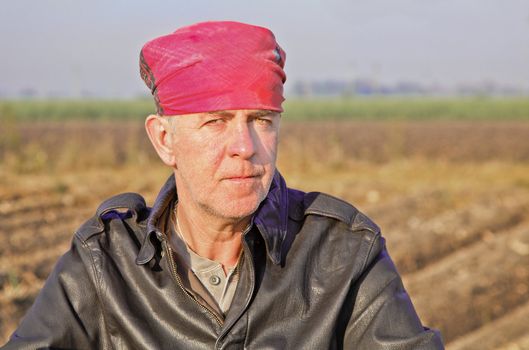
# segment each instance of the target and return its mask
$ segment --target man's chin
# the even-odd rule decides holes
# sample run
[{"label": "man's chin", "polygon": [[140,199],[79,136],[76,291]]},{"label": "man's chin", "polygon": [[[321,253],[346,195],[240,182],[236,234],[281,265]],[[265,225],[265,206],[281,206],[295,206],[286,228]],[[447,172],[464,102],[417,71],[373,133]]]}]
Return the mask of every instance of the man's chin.
[{"label": "man's chin", "polygon": [[230,203],[219,209],[223,217],[228,218],[232,220],[240,220],[251,216],[255,213],[258,208],[261,201],[263,201],[258,198],[250,198],[252,199],[244,198],[230,200]]},{"label": "man's chin", "polygon": [[223,181],[224,188],[222,189],[228,193],[229,193],[229,197],[234,199],[239,198],[251,197],[256,195],[256,193],[263,193],[263,185],[259,179],[253,178],[248,179],[232,179]]},{"label": "man's chin", "polygon": [[224,212],[224,216],[227,218],[237,221],[251,216],[255,213],[259,205],[255,205],[257,206],[245,207],[230,208]]}]

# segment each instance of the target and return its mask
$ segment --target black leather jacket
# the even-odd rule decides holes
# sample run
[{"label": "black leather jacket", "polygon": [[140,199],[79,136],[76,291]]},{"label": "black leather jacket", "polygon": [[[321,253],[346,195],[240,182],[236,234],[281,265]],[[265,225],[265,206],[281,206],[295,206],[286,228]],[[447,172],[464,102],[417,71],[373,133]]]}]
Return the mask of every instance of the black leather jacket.
[{"label": "black leather jacket", "polygon": [[4,349],[69,348],[88,349],[443,349],[440,334],[422,326],[386,249],[378,227],[352,206],[342,201],[321,193],[304,193],[288,188],[280,175],[276,173],[269,193],[254,216],[252,229],[243,237],[244,260],[239,282],[232,304],[224,319],[216,314],[182,286],[165,234],[158,229],[158,220],[167,204],[176,197],[174,177],[170,178],[162,189],[152,209],[147,208],[142,197],[131,193],[119,195],[108,200],[99,207],[95,216],[82,225],[75,234],[71,248],[59,261],[33,305]]}]

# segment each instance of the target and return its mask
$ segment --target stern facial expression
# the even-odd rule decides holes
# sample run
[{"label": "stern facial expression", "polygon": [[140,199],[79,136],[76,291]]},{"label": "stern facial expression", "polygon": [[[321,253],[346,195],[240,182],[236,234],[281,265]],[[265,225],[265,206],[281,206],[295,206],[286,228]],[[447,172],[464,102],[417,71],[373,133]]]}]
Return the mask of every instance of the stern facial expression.
[{"label": "stern facial expression", "polygon": [[230,110],[225,111],[191,114],[168,118],[174,118],[169,124],[173,137],[170,143],[174,156],[175,175],[180,202],[204,211],[215,217],[236,220],[250,216],[257,208],[268,192],[275,170],[280,119],[280,113],[263,110]]}]

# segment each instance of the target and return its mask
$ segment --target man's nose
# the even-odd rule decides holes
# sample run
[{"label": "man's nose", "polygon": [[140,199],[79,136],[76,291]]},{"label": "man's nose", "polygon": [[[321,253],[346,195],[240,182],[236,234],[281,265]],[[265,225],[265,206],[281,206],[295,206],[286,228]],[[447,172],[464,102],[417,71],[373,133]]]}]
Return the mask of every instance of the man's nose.
[{"label": "man's nose", "polygon": [[251,129],[251,123],[241,122],[236,125],[231,132],[228,147],[228,152],[231,157],[239,157],[245,159],[249,159],[254,155],[256,147],[255,142],[255,135],[254,130]]}]

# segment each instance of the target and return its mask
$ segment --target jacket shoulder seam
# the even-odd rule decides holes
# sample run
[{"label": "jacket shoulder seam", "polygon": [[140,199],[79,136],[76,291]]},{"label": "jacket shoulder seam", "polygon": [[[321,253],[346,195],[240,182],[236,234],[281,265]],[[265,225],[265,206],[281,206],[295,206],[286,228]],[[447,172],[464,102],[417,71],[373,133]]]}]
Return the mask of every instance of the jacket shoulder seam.
[{"label": "jacket shoulder seam", "polygon": [[[312,214],[330,217],[343,222],[349,225],[358,210],[352,205],[345,201],[325,193],[319,192],[311,192],[306,194],[305,198],[310,202],[305,211],[305,215],[309,215]],[[329,209],[333,207],[334,210]],[[338,207],[335,205],[338,204]]]},{"label": "jacket shoulder seam", "polygon": [[379,227],[353,205],[341,199],[325,193],[315,192],[311,192],[306,195],[306,199],[310,202],[305,210],[305,215],[317,215],[329,217],[344,222],[349,227],[352,232],[366,230],[376,234],[380,232]]},{"label": "jacket shoulder seam", "polygon": [[[87,252],[89,256],[92,272],[94,276],[94,283],[98,301],[101,312],[106,333],[104,334],[109,334],[108,326],[105,308],[103,307],[101,291],[102,280],[101,271],[97,268],[94,256],[94,252],[86,241],[80,240],[82,246]],[[103,260],[103,255],[99,257]]]},{"label": "jacket shoulder seam", "polygon": [[[137,224],[141,226],[139,216],[147,210],[148,208],[142,196],[136,193],[128,192],[130,193],[122,193],[111,197],[103,201],[98,207],[95,214],[81,225],[76,231],[75,234],[81,241],[85,242],[93,236],[105,232],[105,226],[103,221],[118,219],[125,220],[132,217]],[[127,209],[126,212],[119,211],[119,209]]]},{"label": "jacket shoulder seam", "polygon": [[369,235],[365,235],[363,238],[363,243],[367,244],[365,256],[363,260],[361,271],[364,271],[367,266],[370,257],[374,248],[375,244],[380,237],[380,232],[370,232],[373,233]]},{"label": "jacket shoulder seam", "polygon": [[83,243],[93,236],[104,232],[104,227],[102,223],[98,218],[98,217],[94,215],[82,224],[75,232],[75,236]]}]

